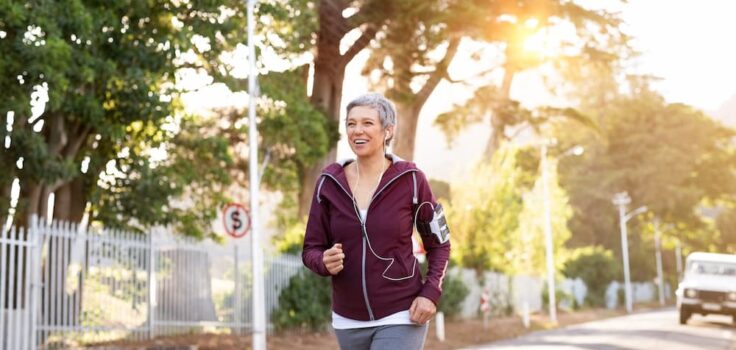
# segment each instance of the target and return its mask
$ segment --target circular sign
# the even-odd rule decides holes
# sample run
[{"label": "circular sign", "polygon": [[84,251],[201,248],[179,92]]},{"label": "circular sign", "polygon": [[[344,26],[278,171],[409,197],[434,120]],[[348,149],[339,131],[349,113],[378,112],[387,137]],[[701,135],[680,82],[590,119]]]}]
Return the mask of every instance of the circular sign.
[{"label": "circular sign", "polygon": [[236,203],[229,203],[223,210],[223,222],[226,232],[231,236],[235,238],[240,238],[246,235],[250,229],[251,223],[249,212],[243,205]]}]

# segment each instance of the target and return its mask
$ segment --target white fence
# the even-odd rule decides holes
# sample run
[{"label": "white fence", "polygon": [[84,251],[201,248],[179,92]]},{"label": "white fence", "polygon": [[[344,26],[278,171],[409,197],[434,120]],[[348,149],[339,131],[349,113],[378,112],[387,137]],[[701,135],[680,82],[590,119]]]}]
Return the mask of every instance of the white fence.
[{"label": "white fence", "polygon": [[[176,236],[164,231],[153,231],[146,235],[115,231],[89,232],[70,224],[56,223],[52,225],[35,224],[28,230],[10,228],[0,232],[0,350],[72,348],[78,344],[120,339],[148,339],[160,335],[206,331],[237,333],[251,333],[251,265],[247,252],[237,245],[195,240]],[[473,270],[455,268],[449,273],[461,279],[470,292],[463,304],[462,317],[473,317],[477,315],[482,290],[487,289],[495,313],[521,309],[521,305],[527,304],[532,312],[542,310],[542,279],[526,276],[510,277],[490,272],[484,273],[482,286]],[[299,257],[283,255],[276,257],[265,256],[265,281],[267,321],[278,302],[278,295],[293,275],[304,269]],[[586,290],[581,281],[563,281],[560,287],[582,303]],[[647,283],[636,286],[635,301],[654,300],[653,287]],[[615,306],[618,286],[614,281],[608,292],[607,299],[609,308]]]},{"label": "white fence", "polygon": [[[56,223],[52,225],[35,224],[28,230],[0,230],[0,283],[0,350],[63,348],[83,343],[120,339],[143,339],[162,335],[206,330],[238,332],[251,332],[251,270],[247,252],[236,245],[194,240],[159,231],[144,235],[116,231],[88,232],[70,224]],[[267,320],[278,301],[279,292],[288,282],[289,278],[303,269],[300,258],[295,256],[265,256],[265,281]]]},{"label": "white fence", "polygon": [[[544,311],[543,297],[545,281],[540,277],[521,275],[509,276],[493,272],[486,272],[479,277],[475,270],[456,268],[451,269],[448,274],[460,279],[468,289],[468,294],[463,302],[460,315],[464,318],[473,318],[479,314],[481,296],[484,291],[488,294],[492,314],[503,314],[509,312],[521,313],[525,304],[529,306],[529,311],[534,312]],[[562,279],[556,288],[570,297],[558,301],[560,309],[573,309],[573,297],[578,305],[583,305],[587,292],[587,287],[581,279]],[[657,300],[657,287],[652,283],[631,283],[634,291],[633,302],[638,303],[651,302]],[[614,281],[607,287],[605,303],[607,308],[612,309],[618,307],[618,290],[622,287],[621,283]],[[665,295],[670,299],[673,295],[669,285],[665,285]]]}]

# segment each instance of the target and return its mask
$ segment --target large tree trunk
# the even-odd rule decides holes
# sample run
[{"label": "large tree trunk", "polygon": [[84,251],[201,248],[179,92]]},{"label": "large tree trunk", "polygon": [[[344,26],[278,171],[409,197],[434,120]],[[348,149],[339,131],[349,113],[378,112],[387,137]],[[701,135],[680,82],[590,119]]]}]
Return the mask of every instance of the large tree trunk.
[{"label": "large tree trunk", "polygon": [[[441,81],[447,77],[447,69],[456,54],[461,38],[453,36],[450,40],[444,57],[436,64],[436,69],[429,77],[421,89],[415,94],[413,94],[410,86],[412,79],[398,79],[396,87],[388,94],[391,96],[414,96],[409,100],[397,99],[395,102],[397,109],[397,121],[398,127],[394,149],[394,153],[405,160],[414,160],[415,141],[419,115],[424,105]],[[396,69],[400,76],[410,76],[413,62],[410,60],[401,59],[395,61]]]},{"label": "large tree trunk", "polygon": [[[505,137],[505,130],[506,126],[504,122],[500,117],[496,111],[492,111],[490,120],[491,132],[485,151],[485,159],[490,160],[498,149],[500,148],[501,143]],[[504,102],[505,103],[510,100],[510,90],[516,70],[511,64],[506,64],[501,89],[501,97]]]},{"label": "large tree trunk", "polygon": [[397,124],[396,136],[393,147],[394,153],[403,159],[410,161],[413,160],[415,146],[416,132],[421,106],[418,108],[412,104],[406,103],[396,103],[397,113]]},{"label": "large tree trunk", "polygon": [[33,215],[42,216],[40,205],[42,201],[43,185],[31,180],[25,180],[21,179],[20,184],[20,190],[15,216],[13,221],[16,227],[29,227],[31,218]]},{"label": "large tree trunk", "polygon": [[66,183],[58,188],[55,192],[54,219],[77,223],[81,222],[86,206],[87,198],[84,186],[84,177],[77,177],[70,182]]},{"label": "large tree trunk", "polygon": [[[332,0],[324,0],[319,3],[318,11],[320,27],[318,32],[317,47],[317,53],[315,59],[313,86],[311,100],[312,104],[324,113],[329,120],[339,123],[341,101],[344,75],[347,64],[364,48],[368,45],[375,35],[376,31],[374,26],[368,24],[360,38],[343,54],[340,53],[340,42],[343,37],[354,28],[356,24],[351,24],[342,16],[342,12],[348,6],[348,1]],[[299,199],[299,216],[304,217],[309,210],[316,180],[324,167],[336,160],[336,142],[322,159],[303,170]]]},{"label": "large tree trunk", "polygon": [[[7,212],[10,207],[11,194],[12,186],[12,182],[8,184],[0,184],[0,217],[4,218]],[[0,228],[5,222],[4,220],[0,222]]]},{"label": "large tree trunk", "polygon": [[[340,61],[339,38],[332,37],[325,29],[321,29],[319,34],[317,56],[315,62],[313,85],[311,100],[312,104],[324,113],[329,120],[339,122],[344,72],[346,64]],[[322,169],[336,160],[336,144],[331,146],[331,150],[321,159],[305,169],[302,180],[299,198],[299,216],[303,217],[308,213],[314,189],[314,185]],[[327,2],[322,2],[320,6],[320,18],[322,23],[323,12],[331,11],[322,9]]]}]

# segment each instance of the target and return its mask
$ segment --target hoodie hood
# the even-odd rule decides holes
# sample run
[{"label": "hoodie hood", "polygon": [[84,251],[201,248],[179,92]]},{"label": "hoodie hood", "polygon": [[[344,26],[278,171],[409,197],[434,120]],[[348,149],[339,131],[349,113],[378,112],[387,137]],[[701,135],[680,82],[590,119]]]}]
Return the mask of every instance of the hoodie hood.
[{"label": "hoodie hood", "polygon": [[[388,154],[385,156],[393,162],[386,170],[377,188],[379,191],[385,186],[399,176],[408,172],[419,170],[414,162],[406,161],[399,157],[393,154]],[[335,162],[324,168],[321,175],[322,177],[316,193],[318,201],[321,201],[320,194],[322,186],[326,176],[334,178],[343,188],[346,192],[350,191],[345,170],[346,165],[355,161],[355,159],[349,158]]]}]

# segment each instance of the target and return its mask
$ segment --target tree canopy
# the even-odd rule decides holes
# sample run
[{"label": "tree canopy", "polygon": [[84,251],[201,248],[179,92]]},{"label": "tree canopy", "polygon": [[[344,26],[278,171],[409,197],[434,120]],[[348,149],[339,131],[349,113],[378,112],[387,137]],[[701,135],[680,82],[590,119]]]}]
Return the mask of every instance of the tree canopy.
[{"label": "tree canopy", "polygon": [[[155,224],[174,225],[183,233],[200,237],[211,232],[210,226],[220,207],[227,201],[226,190],[232,179],[245,187],[247,176],[246,127],[244,110],[217,111],[212,115],[186,115],[180,96],[189,90],[182,84],[186,76],[200,76],[210,83],[223,82],[236,91],[246,85],[234,73],[228,57],[245,39],[245,5],[242,1],[142,2],[119,2],[107,4],[79,1],[61,3],[46,1],[25,2],[1,1],[0,6],[0,48],[3,52],[0,85],[5,93],[0,108],[4,146],[0,161],[5,170],[0,177],[0,210],[7,213],[14,179],[19,179],[20,195],[15,220],[22,226],[30,215],[46,216],[48,195],[55,194],[54,219],[79,221],[85,212],[108,226],[140,230]],[[261,86],[264,96],[259,103],[259,124],[262,130],[261,158],[268,154],[270,162],[262,182],[273,189],[294,192],[299,171],[324,155],[336,138],[335,126],[328,124],[322,113],[309,104],[305,89],[292,89],[305,83],[299,70],[264,75]]]}]

